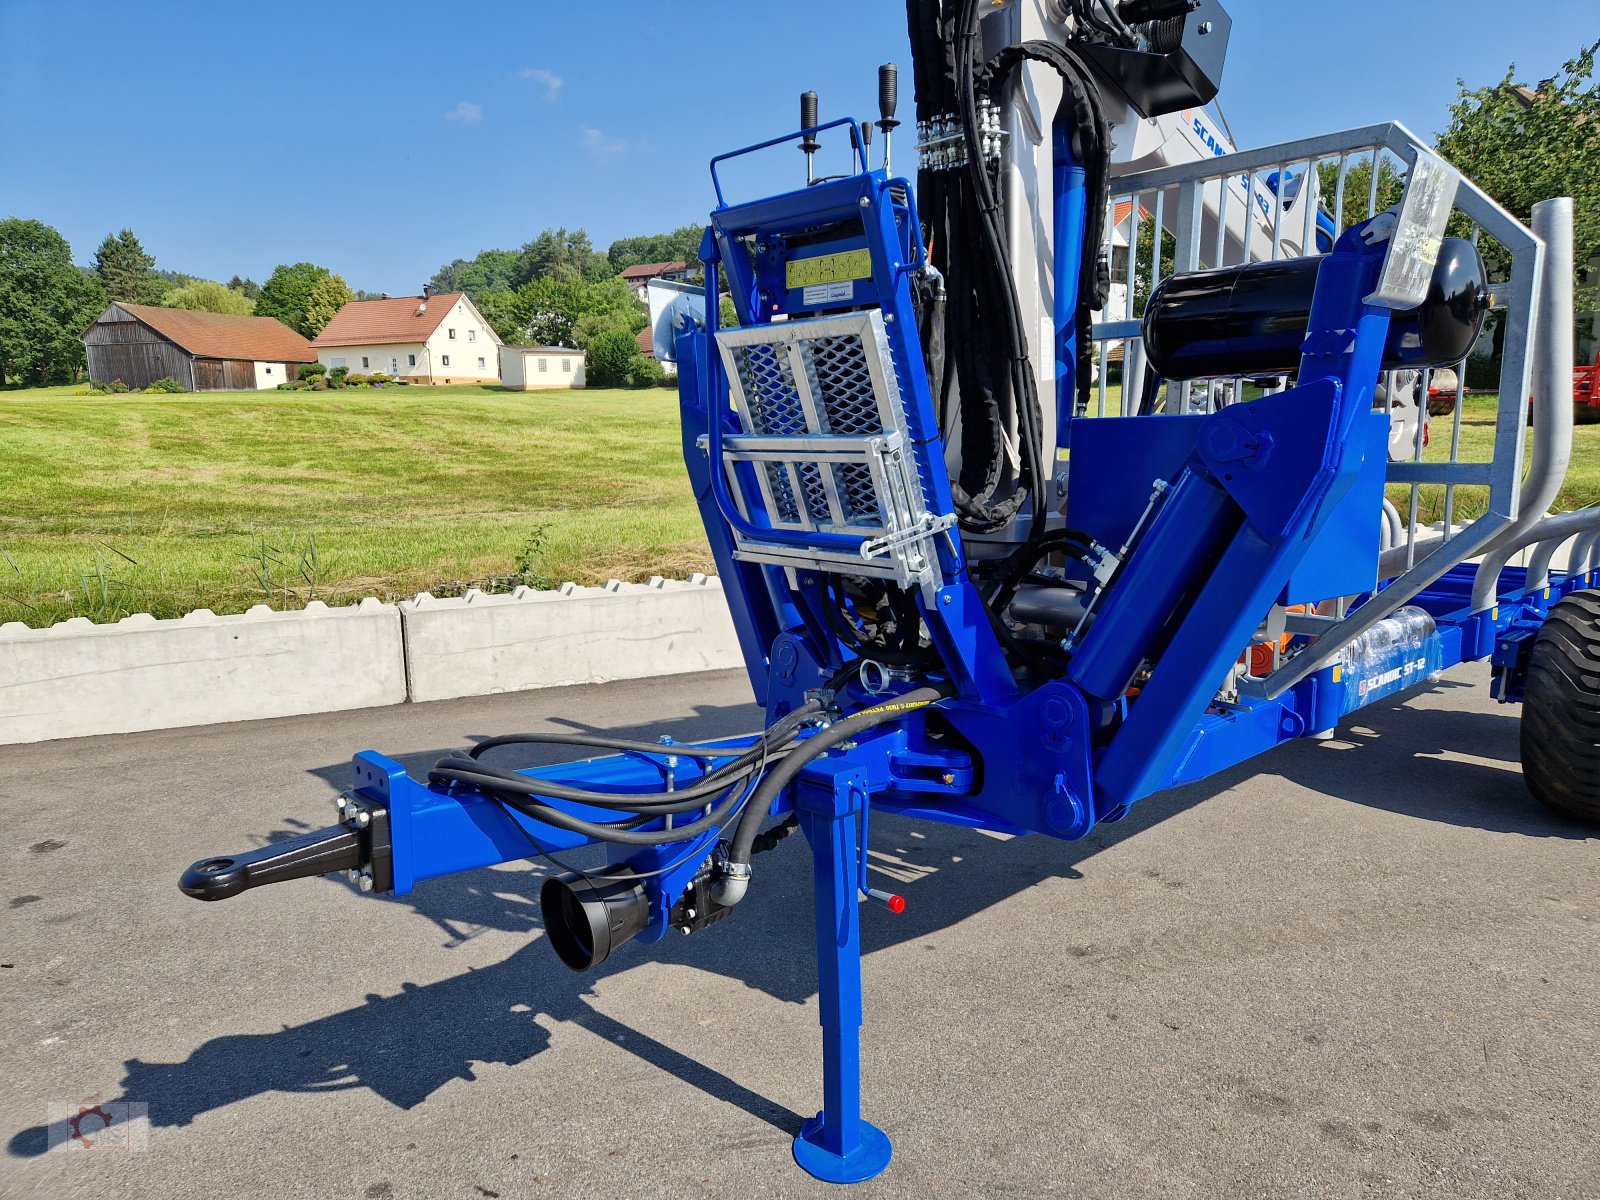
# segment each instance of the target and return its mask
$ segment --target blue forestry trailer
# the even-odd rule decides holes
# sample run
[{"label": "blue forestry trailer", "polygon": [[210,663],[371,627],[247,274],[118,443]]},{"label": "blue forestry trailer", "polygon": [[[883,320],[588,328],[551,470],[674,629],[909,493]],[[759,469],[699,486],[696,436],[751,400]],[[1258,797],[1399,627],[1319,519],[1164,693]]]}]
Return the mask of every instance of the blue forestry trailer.
[{"label": "blue forestry trailer", "polygon": [[[1344,716],[1466,661],[1492,660],[1495,697],[1522,705],[1524,775],[1535,797],[1576,819],[1600,819],[1600,509],[1547,516],[1566,472],[1572,406],[1527,401],[1571,394],[1571,201],[1543,202],[1528,230],[1405,129],[1389,124],[1236,152],[1213,112],[1231,24],[1218,0],[909,0],[915,84],[915,177],[894,172],[898,73],[880,70],[877,121],[824,120],[807,92],[798,130],[711,161],[716,202],[704,239],[705,317],[676,336],[684,458],[766,725],[758,735],[704,744],[666,744],[575,734],[498,736],[443,759],[421,780],[377,752],[357,753],[337,825],[259,850],[195,862],[180,887],[203,901],[294,878],[345,872],[366,892],[406,894],[421,880],[600,844],[609,865],[549,875],[539,897],[548,942],[568,968],[591,969],[624,943],[698,932],[729,917],[760,878],[759,859],[798,828],[812,853],[822,1041],[822,1106],[793,1142],[797,1164],[823,1181],[865,1181],[889,1163],[889,1136],[861,1116],[861,901],[900,911],[903,900],[870,886],[864,852],[875,812],[1017,835],[1079,839],[1150,794],[1205,777],[1295,738],[1329,736]],[[1499,398],[1470,401],[1494,426],[1489,448],[1463,434],[1465,361],[1492,311],[1503,328]],[[725,182],[735,159],[802,150],[806,179],[778,195],[732,197]],[[496,764],[497,749],[530,741],[582,747],[583,761],[522,771]],[[1432,373],[1453,368],[1458,400],[1446,429],[1426,416]]]}]

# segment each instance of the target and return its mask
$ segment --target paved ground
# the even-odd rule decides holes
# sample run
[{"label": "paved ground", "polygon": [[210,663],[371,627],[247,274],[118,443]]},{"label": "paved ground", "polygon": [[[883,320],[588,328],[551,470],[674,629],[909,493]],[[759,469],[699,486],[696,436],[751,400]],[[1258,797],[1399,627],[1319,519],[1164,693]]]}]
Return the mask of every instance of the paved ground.
[{"label": "paved ground", "polygon": [[[595,979],[572,976],[539,943],[536,870],[505,868],[425,884],[402,902],[360,897],[341,883],[309,879],[207,906],[180,897],[174,882],[190,860],[325,823],[347,753],[371,744],[424,766],[442,749],[560,715],[579,726],[714,735],[749,728],[755,716],[741,675],[722,674],[0,750],[3,1066],[0,1091],[0,1195],[55,1197],[424,1197],[825,1195],[790,1163],[790,1135],[819,1102],[816,1015],[804,843],[788,841],[735,919],[697,937],[620,951]],[[862,1195],[1154,1197],[1591,1197],[1600,1193],[1600,841],[1535,809],[1518,776],[1516,712],[1492,706],[1473,668],[1408,701],[1359,716],[1335,743],[1291,745],[1245,771],[1142,804],[1129,819],[1076,846],[880,820],[873,826],[876,863],[911,902],[903,918],[867,909],[865,1082],[868,1112],[896,1141],[892,1167]],[[148,1153],[45,1152],[49,1103],[123,1100],[149,1104]]]}]

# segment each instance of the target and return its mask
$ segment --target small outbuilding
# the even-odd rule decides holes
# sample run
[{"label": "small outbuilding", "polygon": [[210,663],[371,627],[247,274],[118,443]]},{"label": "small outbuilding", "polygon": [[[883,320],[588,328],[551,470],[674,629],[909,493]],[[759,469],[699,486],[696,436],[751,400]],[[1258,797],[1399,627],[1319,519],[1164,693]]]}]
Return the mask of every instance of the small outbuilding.
[{"label": "small outbuilding", "polygon": [[585,351],[559,347],[502,346],[500,350],[500,375],[503,386],[512,390],[536,390],[556,388],[586,388],[585,367]]},{"label": "small outbuilding", "polygon": [[143,389],[164,378],[172,378],[191,391],[264,390],[298,377],[302,365],[316,360],[316,353],[307,339],[274,318],[218,314],[117,302],[110,305],[83,334],[90,380],[96,383],[122,382],[132,389]]}]

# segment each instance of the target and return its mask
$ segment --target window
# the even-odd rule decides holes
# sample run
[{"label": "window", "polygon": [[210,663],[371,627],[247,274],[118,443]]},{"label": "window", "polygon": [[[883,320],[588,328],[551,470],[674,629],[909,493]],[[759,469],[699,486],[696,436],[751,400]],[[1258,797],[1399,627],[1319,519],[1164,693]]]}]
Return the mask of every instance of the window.
[{"label": "window", "polygon": [[477,357],[477,365],[478,369],[482,370],[486,369],[485,357]]},{"label": "window", "polygon": [[564,357],[562,360],[562,369],[564,373],[571,373],[572,369],[572,361],[570,357]]},{"label": "window", "polygon": [[368,356],[361,356],[361,365],[364,370],[370,365]]},{"label": "window", "polygon": [[467,334],[468,332],[467,340],[470,342],[476,342],[476,329],[468,329]]},{"label": "window", "polygon": [[448,338],[451,340],[456,340],[457,334],[456,329],[452,327],[448,329]]},{"label": "window", "polygon": [[416,366],[416,358],[415,354],[408,354],[408,365],[413,367]]},{"label": "window", "polygon": [[446,367],[450,367],[450,359],[449,355],[441,355],[441,364]]},{"label": "window", "polygon": [[330,357],[329,363],[330,369],[347,368],[347,360],[342,357]]},{"label": "window", "polygon": [[273,373],[273,369],[270,365],[265,368],[265,374],[270,375]]},{"label": "window", "polygon": [[545,357],[538,360],[538,371],[542,373],[548,371],[548,361]]}]

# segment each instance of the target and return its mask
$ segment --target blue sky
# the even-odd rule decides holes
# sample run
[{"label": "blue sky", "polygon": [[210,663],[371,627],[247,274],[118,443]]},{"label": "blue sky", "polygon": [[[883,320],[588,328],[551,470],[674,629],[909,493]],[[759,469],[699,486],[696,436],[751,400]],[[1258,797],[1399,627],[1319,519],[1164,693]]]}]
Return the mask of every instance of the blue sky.
[{"label": "blue sky", "polygon": [[[263,281],[277,263],[308,258],[342,273],[354,288],[412,294],[444,262],[491,246],[516,247],[547,226],[587,227],[596,244],[702,220],[712,201],[705,163],[712,154],[793,129],[800,89],[819,90],[824,119],[872,106],[877,63],[910,64],[899,0],[704,0],[686,5],[622,0],[428,3],[412,0],[243,3],[214,0],[0,0],[0,214],[38,218],[61,229],[85,263],[105,233],[130,225],[163,267],[224,279],[237,272]],[[1443,128],[1458,76],[1475,85],[1497,79],[1511,61],[1528,81],[1548,77],[1581,46],[1600,38],[1600,6],[1589,0],[1342,0],[1338,3],[1228,0],[1235,27],[1222,101],[1235,133],[1247,146],[1393,118],[1429,136]],[[785,147],[741,178],[748,188],[789,187],[800,177],[800,154]]]}]

